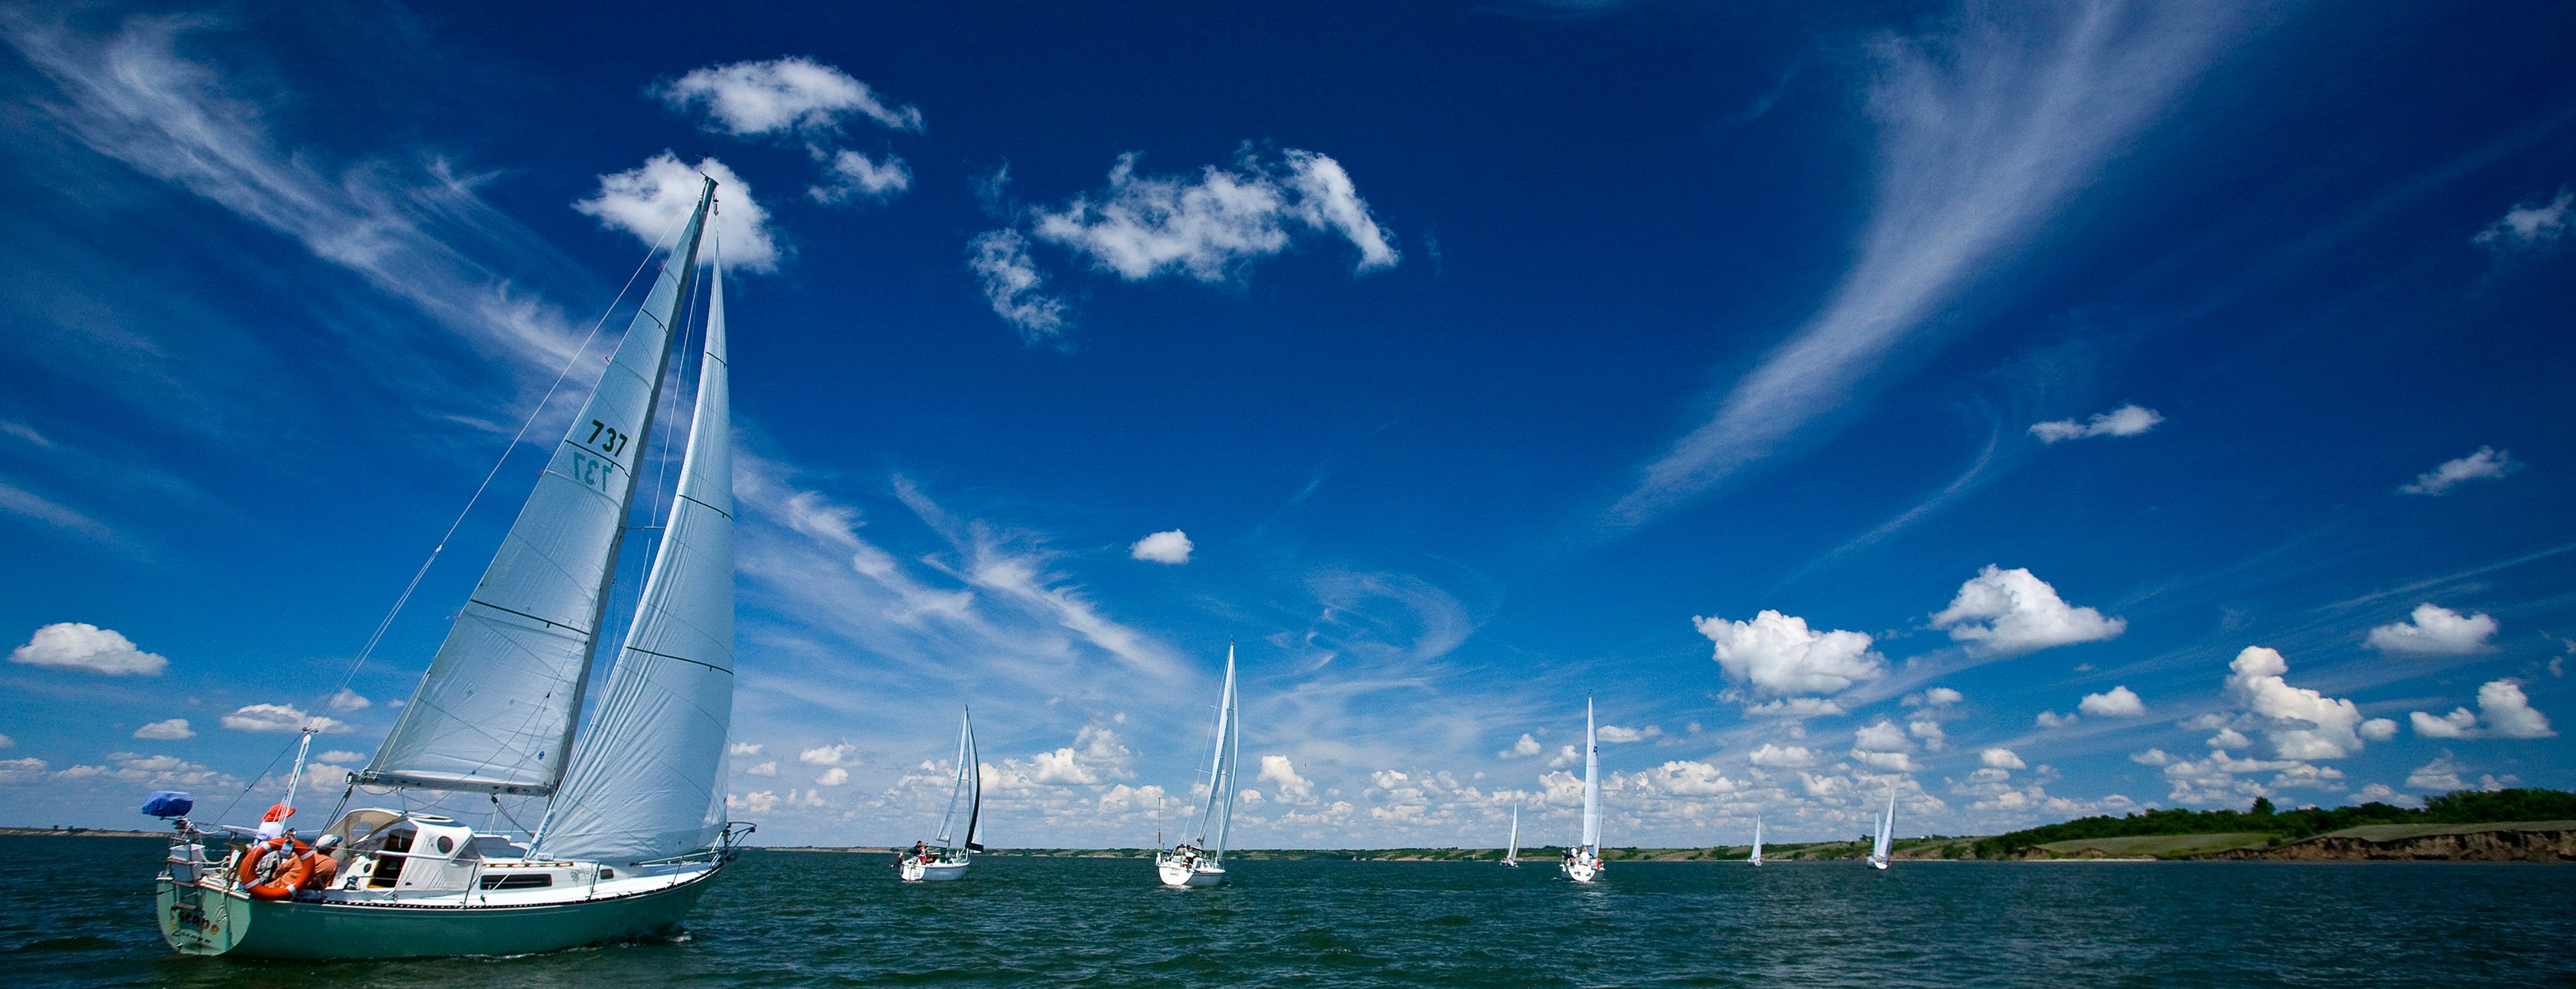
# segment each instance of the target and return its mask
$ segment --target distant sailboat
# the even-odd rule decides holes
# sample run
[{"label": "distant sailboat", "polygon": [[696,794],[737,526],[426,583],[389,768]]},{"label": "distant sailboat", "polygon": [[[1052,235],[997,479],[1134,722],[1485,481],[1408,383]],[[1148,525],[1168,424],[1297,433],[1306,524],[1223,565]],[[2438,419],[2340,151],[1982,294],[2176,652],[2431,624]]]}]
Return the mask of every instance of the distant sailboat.
[{"label": "distant sailboat", "polygon": [[1757,816],[1756,828],[1753,837],[1749,862],[1757,867],[1763,864],[1763,851],[1764,837],[1763,822],[1761,818]]},{"label": "distant sailboat", "polygon": [[1227,882],[1223,859],[1235,793],[1235,768],[1239,745],[1239,731],[1234,647],[1230,644],[1213,741],[1208,793],[1193,837],[1157,854],[1156,863],[1161,883],[1174,888],[1215,886]]},{"label": "distant sailboat", "polygon": [[164,938],[181,953],[272,958],[347,958],[525,954],[670,931],[736,854],[750,826],[726,821],[721,778],[733,697],[734,567],[727,353],[720,264],[709,288],[702,367],[679,485],[608,684],[585,725],[578,725],[618,556],[628,533],[641,459],[698,280],[699,247],[716,200],[711,179],[587,403],[582,406],[386,740],[349,785],[487,795],[546,798],[543,817],[527,844],[419,809],[355,809],[316,834],[312,852],[286,834],[238,849],[220,868],[201,868],[204,831],[180,817],[169,868],[156,881],[157,914]]},{"label": "distant sailboat", "polygon": [[1505,866],[1516,868],[1520,865],[1518,857],[1519,815],[1519,808],[1515,807],[1513,813],[1509,842],[1506,855],[1502,861]]},{"label": "distant sailboat", "polygon": [[1600,856],[1600,786],[1598,776],[1598,744],[1592,702],[1587,698],[1587,719],[1583,832],[1581,844],[1568,852],[1561,866],[1563,873],[1575,882],[1590,883],[1604,871]]},{"label": "distant sailboat", "polygon": [[1895,807],[1895,791],[1892,780],[1889,786],[1888,804],[1884,815],[1878,823],[1873,850],[1868,861],[1873,868],[1883,870],[1889,867],[1892,838],[1893,818]]},{"label": "distant sailboat", "polygon": [[[956,774],[950,803],[933,843],[916,847],[916,852],[905,856],[899,864],[900,878],[907,882],[961,880],[967,873],[972,853],[982,851],[980,824],[980,766],[971,725],[971,710],[962,714]],[[966,803],[967,815],[962,846],[956,841],[953,826],[961,799]]]}]

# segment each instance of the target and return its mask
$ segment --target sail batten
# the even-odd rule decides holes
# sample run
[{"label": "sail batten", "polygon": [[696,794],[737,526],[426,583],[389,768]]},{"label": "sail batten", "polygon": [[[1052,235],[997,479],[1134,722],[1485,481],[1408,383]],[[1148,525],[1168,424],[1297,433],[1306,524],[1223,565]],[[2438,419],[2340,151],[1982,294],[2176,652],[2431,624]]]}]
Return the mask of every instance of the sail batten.
[{"label": "sail batten", "polygon": [[729,389],[721,264],[711,279],[705,343],[690,434],[682,459],[678,493],[601,702],[577,748],[530,854],[615,863],[648,862],[687,855],[715,844],[726,826],[721,796],[732,703],[734,613]]},{"label": "sail batten", "polygon": [[548,795],[559,785],[586,689],[611,578],[671,350],[669,328],[692,285],[709,199],[703,197],[670,260],[666,261],[591,395],[557,445],[523,507],[375,758],[352,779],[359,784],[526,795]]}]

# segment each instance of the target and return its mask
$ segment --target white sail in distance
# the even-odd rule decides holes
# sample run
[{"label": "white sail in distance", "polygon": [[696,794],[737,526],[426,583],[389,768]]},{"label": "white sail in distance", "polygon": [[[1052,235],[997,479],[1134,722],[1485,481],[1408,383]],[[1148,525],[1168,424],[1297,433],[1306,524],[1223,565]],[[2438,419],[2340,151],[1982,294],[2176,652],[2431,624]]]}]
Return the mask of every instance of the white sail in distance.
[{"label": "white sail in distance", "polygon": [[980,839],[980,766],[971,725],[971,709],[961,714],[961,731],[952,797],[935,840],[943,848],[957,848],[953,826],[961,799],[967,805],[967,823],[964,831],[965,847],[970,851],[983,851]]},{"label": "white sail in distance", "polygon": [[713,845],[725,825],[722,774],[733,700],[734,604],[733,502],[727,335],[720,259],[714,267],[694,413],[676,492],[659,547],[602,700],[589,723],[535,845],[546,856],[616,863],[633,863],[683,855]]},{"label": "white sail in distance", "polygon": [[1754,833],[1749,860],[1754,865],[1762,865],[1763,858],[1762,854],[1764,839],[1763,820],[1757,815],[1756,829]]},{"label": "white sail in distance", "polygon": [[1517,864],[1519,825],[1519,807],[1514,807],[1509,840],[1504,862],[1508,864]]},{"label": "white sail in distance", "polygon": [[714,186],[712,180],[587,402],[582,406],[395,725],[369,765],[352,778],[360,784],[529,795],[550,794],[562,778],[624,527],[669,356],[671,338],[694,282],[698,248]]},{"label": "white sail in distance", "polygon": [[1592,701],[1587,698],[1587,715],[1584,806],[1582,846],[1598,855],[1600,839],[1600,786],[1598,776],[1598,745]]},{"label": "white sail in distance", "polygon": [[1888,802],[1884,815],[1879,822],[1872,851],[1871,860],[1883,868],[1889,860],[1892,843],[1892,829],[1896,795],[1892,780],[1889,786]]}]

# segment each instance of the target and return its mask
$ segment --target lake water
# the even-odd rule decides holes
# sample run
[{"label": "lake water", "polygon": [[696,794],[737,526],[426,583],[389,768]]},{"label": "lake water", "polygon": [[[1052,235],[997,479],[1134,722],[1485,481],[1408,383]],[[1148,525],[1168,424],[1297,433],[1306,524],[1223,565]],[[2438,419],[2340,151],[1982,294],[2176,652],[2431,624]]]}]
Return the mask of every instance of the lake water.
[{"label": "lake water", "polygon": [[1603,884],[1578,888],[1542,862],[1514,871],[1489,863],[1236,862],[1232,887],[1163,891],[1145,860],[980,858],[967,882],[904,887],[877,856],[753,851],[717,881],[678,940],[583,949],[533,957],[307,964],[176,957],[154,931],[148,881],[164,846],[151,839],[0,837],[0,983],[16,987],[131,985],[275,987],[1082,985],[1116,986],[1695,985],[1935,986],[1962,985],[2308,986],[2576,984],[2576,867],[2484,864],[2064,863],[1910,863],[1877,873],[1857,863],[1615,863]]}]

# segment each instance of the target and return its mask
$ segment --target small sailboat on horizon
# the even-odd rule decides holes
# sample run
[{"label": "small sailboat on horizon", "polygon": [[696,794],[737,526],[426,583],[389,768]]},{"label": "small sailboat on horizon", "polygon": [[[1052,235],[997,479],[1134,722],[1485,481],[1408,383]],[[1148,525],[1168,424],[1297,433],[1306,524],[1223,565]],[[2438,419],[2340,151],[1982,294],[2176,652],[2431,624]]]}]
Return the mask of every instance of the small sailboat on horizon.
[{"label": "small sailboat on horizon", "polygon": [[1235,768],[1239,745],[1235,657],[1233,644],[1229,645],[1220,703],[1212,740],[1208,795],[1199,816],[1194,835],[1168,850],[1159,850],[1155,858],[1159,879],[1166,887],[1181,888],[1217,886],[1228,881],[1223,859],[1235,796]]},{"label": "small sailboat on horizon", "polygon": [[1598,744],[1592,699],[1587,698],[1587,717],[1583,831],[1581,844],[1567,852],[1561,867],[1564,875],[1578,883],[1588,883],[1596,880],[1604,870],[1600,856],[1600,803],[1601,791],[1598,776]]},{"label": "small sailboat on horizon", "polygon": [[1763,821],[1761,817],[1757,816],[1756,826],[1753,836],[1749,859],[1750,864],[1757,867],[1763,865],[1763,852],[1764,836]]},{"label": "small sailboat on horizon", "polygon": [[[961,730],[951,799],[935,838],[929,843],[919,843],[898,862],[899,877],[905,882],[953,881],[966,877],[973,853],[982,851],[980,820],[980,765],[968,709],[961,714]],[[967,816],[961,844],[953,827],[961,799],[966,803]]]},{"label": "small sailboat on horizon", "polygon": [[1518,868],[1520,864],[1518,857],[1519,825],[1519,807],[1514,807],[1509,840],[1506,854],[1502,861],[1503,865],[1507,867]]},{"label": "small sailboat on horizon", "polygon": [[1889,868],[1896,794],[1892,780],[1889,786],[1887,807],[1884,814],[1879,820],[1872,852],[1868,860],[1871,867],[1880,870]]}]

